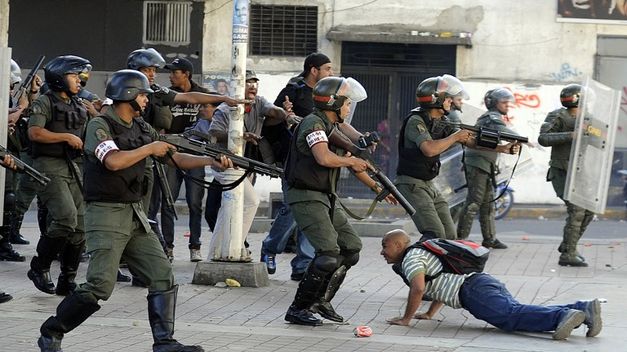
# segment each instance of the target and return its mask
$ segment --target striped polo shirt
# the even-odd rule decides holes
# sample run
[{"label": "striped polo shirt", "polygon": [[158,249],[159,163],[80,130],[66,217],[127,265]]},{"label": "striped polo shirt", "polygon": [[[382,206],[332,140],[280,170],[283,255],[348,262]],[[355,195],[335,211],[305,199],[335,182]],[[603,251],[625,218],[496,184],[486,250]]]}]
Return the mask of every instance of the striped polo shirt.
[{"label": "striped polo shirt", "polygon": [[[449,273],[443,273],[436,278],[426,283],[425,293],[432,297],[434,300],[442,302],[446,305],[456,309],[463,308],[459,298],[459,291],[465,279],[473,274],[460,275]],[[405,256],[402,263],[402,269],[407,279],[411,282],[415,276],[420,273],[430,276],[434,276],[443,269],[441,262],[435,255],[425,250],[418,248],[413,248]]]}]

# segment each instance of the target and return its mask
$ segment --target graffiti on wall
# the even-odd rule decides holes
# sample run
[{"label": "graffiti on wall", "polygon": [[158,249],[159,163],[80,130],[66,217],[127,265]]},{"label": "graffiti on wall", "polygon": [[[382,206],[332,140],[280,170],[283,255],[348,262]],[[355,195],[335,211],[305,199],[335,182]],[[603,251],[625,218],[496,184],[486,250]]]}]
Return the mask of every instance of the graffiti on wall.
[{"label": "graffiti on wall", "polygon": [[582,72],[577,69],[578,68],[573,67],[568,63],[563,63],[560,68],[559,72],[550,73],[549,76],[554,80],[560,82],[567,81],[571,81],[582,76]]}]

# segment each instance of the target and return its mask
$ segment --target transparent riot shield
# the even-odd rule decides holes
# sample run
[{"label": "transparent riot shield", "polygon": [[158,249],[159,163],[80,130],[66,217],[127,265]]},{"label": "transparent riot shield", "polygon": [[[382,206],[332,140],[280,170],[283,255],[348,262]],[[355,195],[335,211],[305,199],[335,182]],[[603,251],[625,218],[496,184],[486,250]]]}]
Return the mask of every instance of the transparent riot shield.
[{"label": "transparent riot shield", "polygon": [[596,213],[603,213],[606,207],[611,167],[620,105],[620,92],[610,88],[588,77],[584,80],[575,129],[575,136],[571,150],[569,167],[566,181],[564,198],[574,204]]},{"label": "transparent riot shield", "polygon": [[440,159],[441,163],[439,175],[433,179],[433,183],[440,192],[450,207],[452,207],[465,201],[467,194],[467,189],[465,175],[463,171],[463,165],[462,161],[463,155],[463,150],[461,145],[457,144],[440,155]]}]

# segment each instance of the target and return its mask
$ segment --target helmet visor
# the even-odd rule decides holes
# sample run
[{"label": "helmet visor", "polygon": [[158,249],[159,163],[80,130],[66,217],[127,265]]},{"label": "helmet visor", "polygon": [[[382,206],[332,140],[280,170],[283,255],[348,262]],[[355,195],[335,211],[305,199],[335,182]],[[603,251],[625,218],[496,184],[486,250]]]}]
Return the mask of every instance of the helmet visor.
[{"label": "helmet visor", "polygon": [[442,79],[438,83],[437,92],[443,92],[451,96],[462,96],[464,100],[468,100],[470,95],[466,92],[462,83],[459,79],[451,75],[446,74],[442,76]]},{"label": "helmet visor", "polygon": [[356,80],[350,77],[343,80],[342,84],[338,90],[337,95],[344,96],[350,99],[354,103],[356,103],[365,100],[367,97],[367,93],[364,87]]}]

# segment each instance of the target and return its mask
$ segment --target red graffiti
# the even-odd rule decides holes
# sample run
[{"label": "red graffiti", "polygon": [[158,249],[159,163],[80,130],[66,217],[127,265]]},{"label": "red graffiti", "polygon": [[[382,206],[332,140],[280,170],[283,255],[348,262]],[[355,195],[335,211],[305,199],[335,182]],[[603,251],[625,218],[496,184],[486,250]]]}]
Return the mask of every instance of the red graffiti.
[{"label": "red graffiti", "polygon": [[514,95],[515,100],[514,104],[518,109],[522,106],[528,107],[531,108],[539,108],[541,104],[541,101],[537,94],[529,94],[513,93]]},{"label": "red graffiti", "polygon": [[621,110],[625,113],[627,113],[627,87],[623,87],[623,93],[621,96]]}]

